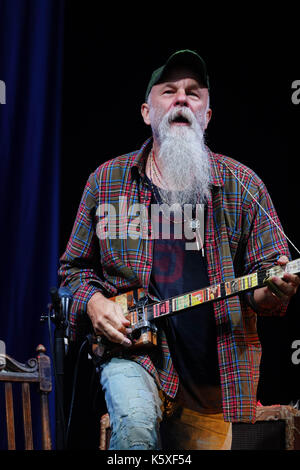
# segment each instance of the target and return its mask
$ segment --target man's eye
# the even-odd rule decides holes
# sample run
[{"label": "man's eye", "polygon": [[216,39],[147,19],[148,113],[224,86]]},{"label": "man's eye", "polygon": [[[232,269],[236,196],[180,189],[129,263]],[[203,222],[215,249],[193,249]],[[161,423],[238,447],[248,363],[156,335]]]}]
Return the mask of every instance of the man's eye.
[{"label": "man's eye", "polygon": [[173,93],[173,90],[166,90],[165,89],[164,94],[169,94]]}]

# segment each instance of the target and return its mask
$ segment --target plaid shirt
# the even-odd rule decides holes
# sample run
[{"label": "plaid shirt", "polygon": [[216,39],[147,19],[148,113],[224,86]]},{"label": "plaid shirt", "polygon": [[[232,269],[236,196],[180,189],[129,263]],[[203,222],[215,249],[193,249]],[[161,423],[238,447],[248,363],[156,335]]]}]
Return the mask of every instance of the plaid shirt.
[{"label": "plaid shirt", "polygon": [[[149,217],[146,227],[133,209],[133,204],[141,204],[148,209],[151,202],[151,189],[146,185],[144,177],[145,163],[152,146],[152,139],[148,139],[140,150],[119,157],[104,163],[90,176],[85,187],[71,236],[65,252],[61,258],[59,272],[61,284],[69,287],[74,296],[70,318],[70,333],[72,341],[77,339],[91,324],[86,312],[87,303],[93,294],[100,292],[109,297],[142,286],[147,292],[151,273],[153,241],[151,237],[151,221]],[[286,241],[277,228],[270,221],[245,189],[255,197],[274,220],[281,225],[269,195],[261,179],[250,169],[235,160],[208,150],[212,173],[211,180],[211,199],[208,203],[204,243],[210,285],[220,283],[274,265],[281,254],[290,257]],[[217,332],[217,344],[221,383],[223,412],[225,421],[237,422],[255,422],[256,397],[261,351],[256,325],[256,314],[240,295],[213,303]],[[154,348],[153,353],[130,356],[142,365],[155,379],[159,387],[172,399],[177,394],[179,379],[173,365],[164,333],[160,330],[160,348]],[[105,230],[100,219],[107,216],[111,206],[115,207],[117,217],[114,229],[117,236],[111,238],[100,236],[99,230]],[[131,223],[141,232],[139,237],[124,237],[122,233]],[[127,204],[127,210],[120,209],[119,199],[120,195]],[[101,214],[98,207],[106,207],[107,211]],[[242,186],[232,172],[242,181]],[[283,309],[279,314],[285,314]]]}]

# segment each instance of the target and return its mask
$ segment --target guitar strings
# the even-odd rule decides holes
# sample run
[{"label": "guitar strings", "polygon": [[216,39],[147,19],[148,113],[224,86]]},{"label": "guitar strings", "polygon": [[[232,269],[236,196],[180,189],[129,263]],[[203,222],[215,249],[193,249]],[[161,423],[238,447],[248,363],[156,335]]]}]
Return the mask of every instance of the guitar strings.
[{"label": "guitar strings", "polygon": [[223,158],[223,163],[244,188],[250,196],[256,203],[261,209],[269,219],[277,228],[291,245],[297,252],[300,255],[300,251],[288,237],[282,229],[277,223],[268,213],[258,201],[251,193],[248,189],[240,179],[231,169],[226,163]]}]

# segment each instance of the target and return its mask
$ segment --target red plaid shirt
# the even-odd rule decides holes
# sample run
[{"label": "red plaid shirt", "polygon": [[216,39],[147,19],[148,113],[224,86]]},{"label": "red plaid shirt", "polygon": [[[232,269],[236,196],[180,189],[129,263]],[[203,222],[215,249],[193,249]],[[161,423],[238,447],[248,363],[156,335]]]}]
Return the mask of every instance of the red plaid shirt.
[{"label": "red plaid shirt", "polygon": [[[152,147],[152,139],[148,139],[140,150],[118,157],[103,164],[88,178],[70,239],[65,252],[61,258],[59,272],[61,283],[72,290],[74,297],[70,319],[71,340],[77,338],[92,326],[86,313],[87,302],[96,291],[111,296],[141,286],[147,291],[151,274],[153,241],[151,237],[151,221],[149,217],[147,228],[140,222],[140,238],[118,236],[111,238],[99,236],[99,207],[105,203],[118,209],[120,195],[130,208],[135,204],[144,205],[148,210],[151,200],[151,191],[144,181],[145,162]],[[210,284],[220,283],[274,265],[281,255],[290,256],[286,241],[277,228],[270,221],[245,189],[245,186],[276,222],[280,223],[272,202],[263,182],[251,169],[232,159],[208,150],[212,170],[211,189],[212,197],[208,204],[204,243]],[[217,330],[217,341],[224,419],[231,422],[242,421],[254,422],[261,350],[256,325],[256,314],[241,297],[235,296],[213,303]],[[173,365],[164,333],[161,330],[159,353],[132,356],[133,360],[139,362],[155,379],[159,387],[172,399],[177,394],[179,379]],[[136,213],[121,210],[117,215],[115,229],[117,236],[130,224],[136,223]],[[239,183],[232,173],[236,174],[243,184]]]}]

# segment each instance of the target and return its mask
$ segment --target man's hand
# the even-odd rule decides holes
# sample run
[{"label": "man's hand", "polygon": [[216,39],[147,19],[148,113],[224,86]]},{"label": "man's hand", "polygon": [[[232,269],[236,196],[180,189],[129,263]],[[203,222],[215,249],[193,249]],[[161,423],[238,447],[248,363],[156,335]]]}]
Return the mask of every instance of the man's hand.
[{"label": "man's hand", "polygon": [[112,342],[121,344],[128,347],[132,345],[131,341],[126,336],[130,331],[130,322],[125,318],[121,306],[114,302],[106,298],[100,293],[95,293],[90,299],[87,306],[87,312],[90,318],[96,334],[103,334]]},{"label": "man's hand", "polygon": [[[300,279],[297,275],[285,273],[282,278],[275,276],[271,277],[270,280],[276,287],[279,291],[275,294],[271,289],[271,287],[266,287],[260,288],[254,291],[254,299],[256,303],[258,308],[263,311],[264,310],[273,311],[279,310],[284,305],[288,304],[292,296],[296,293],[300,283]],[[289,259],[285,256],[281,256],[277,262],[279,265],[284,266],[288,263]]]}]

